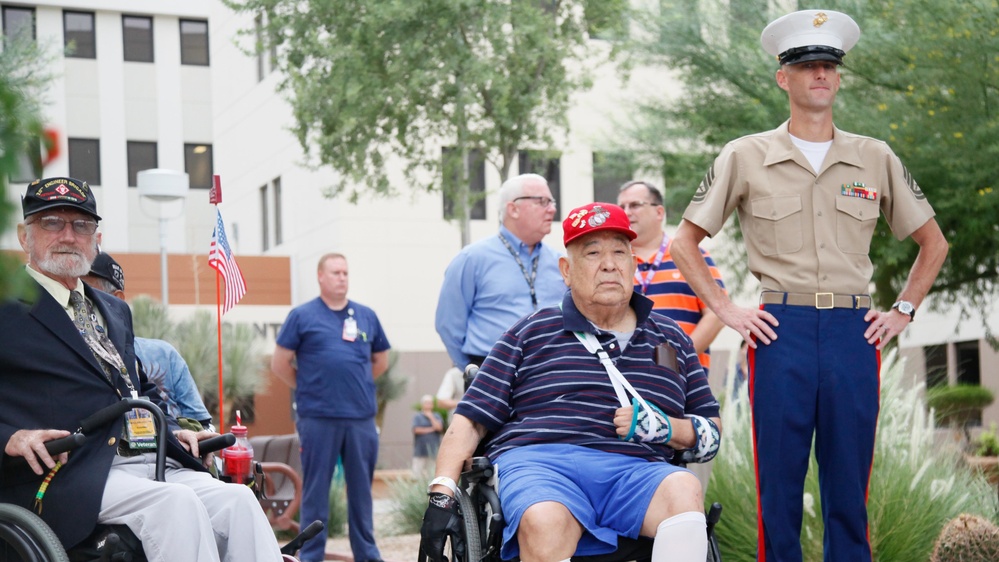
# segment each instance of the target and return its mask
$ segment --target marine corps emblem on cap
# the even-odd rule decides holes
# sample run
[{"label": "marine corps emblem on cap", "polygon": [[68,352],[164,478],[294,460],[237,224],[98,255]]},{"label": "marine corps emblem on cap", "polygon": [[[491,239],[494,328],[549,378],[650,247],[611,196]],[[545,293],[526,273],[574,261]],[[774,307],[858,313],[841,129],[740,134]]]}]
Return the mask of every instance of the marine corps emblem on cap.
[{"label": "marine corps emblem on cap", "polygon": [[566,246],[575,239],[585,234],[603,230],[609,230],[622,233],[632,241],[638,236],[630,227],[630,222],[625,211],[616,205],[598,202],[589,204],[572,210],[563,222],[563,241]]},{"label": "marine corps emblem on cap", "polygon": [[802,10],[781,17],[769,24],[761,34],[761,43],[767,53],[776,57],[781,65],[796,64],[809,61],[822,60],[842,64],[843,56],[859,41],[860,31],[859,27],[851,17],[843,13],[829,10]]},{"label": "marine corps emblem on cap", "polygon": [[101,217],[97,214],[96,201],[90,188],[86,182],[68,177],[54,177],[56,178],[37,179],[30,183],[22,200],[22,206],[24,218],[44,210],[59,207],[68,207],[75,208],[92,216],[99,221]]}]

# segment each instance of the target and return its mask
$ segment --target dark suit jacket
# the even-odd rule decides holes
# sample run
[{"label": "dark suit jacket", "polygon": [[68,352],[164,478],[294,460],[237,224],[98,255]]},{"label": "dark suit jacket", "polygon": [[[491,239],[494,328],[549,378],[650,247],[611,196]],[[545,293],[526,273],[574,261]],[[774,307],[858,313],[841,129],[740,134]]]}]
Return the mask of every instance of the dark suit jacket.
[{"label": "dark suit jacket", "polygon": [[[21,429],[61,429],[75,431],[83,418],[130,394],[121,376],[115,379],[117,389],[109,382],[96,358],[66,312],[46,290],[31,279],[35,294],[26,300],[7,300],[0,305],[0,447],[5,446],[14,432]],[[122,430],[122,423],[116,422],[90,433],[84,445],[70,454],[68,461],[53,478],[44,497],[41,516],[53,529],[65,546],[70,547],[87,537],[95,526],[106,481]],[[109,336],[127,366],[133,385],[144,395],[163,407],[155,387],[136,373],[131,314],[126,302],[87,287],[84,291],[104,318]],[[0,501],[19,505],[31,509],[43,477],[36,475],[26,466],[3,467],[0,461]],[[200,462],[181,448],[170,432],[168,454],[190,468],[202,469]]]}]

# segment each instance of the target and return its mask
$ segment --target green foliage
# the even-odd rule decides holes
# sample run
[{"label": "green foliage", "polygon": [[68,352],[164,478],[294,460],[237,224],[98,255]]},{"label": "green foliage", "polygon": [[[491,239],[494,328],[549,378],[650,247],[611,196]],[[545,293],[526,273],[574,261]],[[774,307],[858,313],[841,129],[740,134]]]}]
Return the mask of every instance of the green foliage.
[{"label": "green foliage", "polygon": [[455,146],[457,156],[478,149],[495,165],[504,180],[519,148],[551,146],[553,134],[567,128],[566,112],[571,94],[590,86],[590,78],[577,62],[590,55],[586,39],[588,27],[598,34],[621,29],[624,0],[557,0],[553,2],[470,0],[389,0],[377,2],[349,0],[224,0],[225,4],[239,13],[264,14],[264,34],[250,50],[257,53],[276,45],[282,78],[280,88],[289,97],[295,120],[293,131],[313,163],[330,166],[340,174],[330,193],[347,192],[354,201],[365,188],[379,194],[393,194],[385,162],[399,156],[406,162],[406,183],[427,190],[442,190],[461,204],[466,185],[444,181],[451,174],[441,174],[441,145]]},{"label": "green foliage", "polygon": [[394,505],[390,530],[391,534],[412,534],[420,532],[423,517],[428,505],[427,482],[432,478],[432,474],[416,475],[412,478],[397,478],[389,483],[389,490],[391,499]]},{"label": "green foliage", "polygon": [[[266,384],[264,354],[259,350],[253,330],[249,325],[224,323],[222,327],[223,349],[223,391],[227,401],[233,402],[226,409],[227,425],[233,424],[235,409],[241,409],[245,421],[253,421],[253,396],[264,389]],[[213,314],[206,311],[197,311],[190,318],[179,323],[170,331],[174,335],[167,340],[175,346],[188,365],[207,408],[212,412],[218,412],[218,345],[216,320]]]},{"label": "green foliage", "polygon": [[939,386],[927,390],[927,405],[934,410],[937,423],[960,428],[979,416],[982,409],[994,402],[994,395],[990,389],[977,385],[960,384],[952,386]]},{"label": "green foliage", "polygon": [[[958,451],[939,447],[934,441],[934,427],[921,397],[922,387],[906,388],[902,365],[892,353],[885,357],[882,366],[881,407],[868,506],[871,542],[876,560],[928,560],[936,537],[947,522],[961,513],[970,513],[991,519],[996,517],[999,507],[995,491],[981,475],[968,469]],[[723,443],[714,463],[705,503],[720,501],[724,507],[724,516],[718,526],[717,535],[726,561],[755,561],[756,530],[756,499],[749,401],[744,387],[740,394],[725,403],[722,413]],[[822,521],[816,461],[812,455],[805,484],[804,517],[802,533],[803,560],[822,561]]]},{"label": "green foliage", "polygon": [[975,454],[979,456],[999,456],[999,435],[997,435],[997,424],[993,422],[988,431],[983,431],[978,438]]},{"label": "green foliage", "polygon": [[941,533],[929,562],[993,562],[999,559],[999,527],[984,518],[968,514],[962,514],[947,524]]},{"label": "green foliage", "polygon": [[[937,220],[950,244],[950,253],[933,289],[945,304],[958,304],[961,311],[986,311],[994,296],[999,267],[999,230],[994,222],[999,213],[999,169],[994,164],[999,153],[995,139],[999,130],[999,34],[995,33],[999,4],[991,0],[970,0],[957,9],[944,0],[896,0],[889,2],[830,0],[820,6],[850,14],[863,30],[859,44],[847,55],[836,110],[836,125],[845,130],[885,140],[903,160],[935,208]],[[631,61],[669,68],[685,86],[682,97],[668,102],[657,93],[638,109],[634,130],[625,131],[629,144],[640,143],[647,166],[668,170],[667,183],[689,201],[707,166],[724,143],[747,134],[772,129],[788,118],[787,95],[775,85],[776,62],[762,50],[758,37],[765,24],[783,13],[780,6],[758,11],[759,2],[710,0],[696,3],[665,0],[635,22],[647,25],[633,46]],[[898,243],[882,219],[872,242],[871,257],[876,266],[873,280],[879,307],[888,308],[902,287],[919,247],[910,241]],[[701,159],[705,166],[695,171],[671,163],[679,158]],[[801,3],[800,8],[815,7],[810,3]]]},{"label": "green foliage", "polygon": [[133,329],[136,336],[146,338],[168,340],[173,339],[174,333],[174,326],[165,307],[158,301],[146,295],[139,295],[130,301],[133,320]]},{"label": "green foliage", "polygon": [[409,381],[408,377],[398,371],[397,366],[399,356],[396,350],[390,349],[388,353],[388,368],[381,376],[375,379],[377,412],[376,415],[376,423],[378,427],[383,427],[383,421],[386,408],[388,403],[403,396]]},{"label": "green foliage", "polygon": [[[5,193],[8,188],[8,179],[22,169],[22,163],[30,161],[35,175],[41,172],[41,162],[36,160],[36,152],[42,141],[42,119],[40,111],[41,94],[50,77],[41,71],[45,64],[46,56],[32,40],[16,40],[5,37],[3,47],[0,51],[0,232],[6,231],[14,214],[14,209]],[[0,298],[22,293],[28,285],[25,277],[10,274],[23,265],[15,255],[1,254],[0,259]]]},{"label": "green foliage", "polygon": [[331,538],[345,535],[348,518],[346,489],[342,474],[342,464],[338,466],[331,483],[329,495],[329,510],[327,526],[327,536]]}]

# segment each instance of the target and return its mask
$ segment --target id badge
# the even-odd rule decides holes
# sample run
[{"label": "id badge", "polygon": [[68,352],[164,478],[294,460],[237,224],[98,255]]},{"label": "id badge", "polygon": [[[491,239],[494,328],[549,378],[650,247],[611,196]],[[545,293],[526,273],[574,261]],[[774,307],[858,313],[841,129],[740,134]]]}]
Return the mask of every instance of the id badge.
[{"label": "id badge", "polygon": [[342,338],[345,341],[352,342],[356,340],[358,333],[358,328],[356,320],[351,316],[350,316],[344,320]]},{"label": "id badge", "polygon": [[136,408],[126,413],[125,419],[126,439],[130,449],[137,450],[152,449],[156,447],[156,431],[155,422],[150,412],[146,410]]}]

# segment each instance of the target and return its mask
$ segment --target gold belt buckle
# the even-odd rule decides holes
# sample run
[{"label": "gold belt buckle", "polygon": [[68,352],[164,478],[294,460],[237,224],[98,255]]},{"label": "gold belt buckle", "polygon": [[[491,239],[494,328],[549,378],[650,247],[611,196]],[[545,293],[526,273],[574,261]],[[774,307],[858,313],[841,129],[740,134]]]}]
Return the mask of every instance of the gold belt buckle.
[{"label": "gold belt buckle", "polygon": [[[830,292],[828,293],[816,293],[815,298],[815,309],[830,309],[834,308],[834,294]],[[828,305],[823,304],[823,300],[828,298]]]}]

